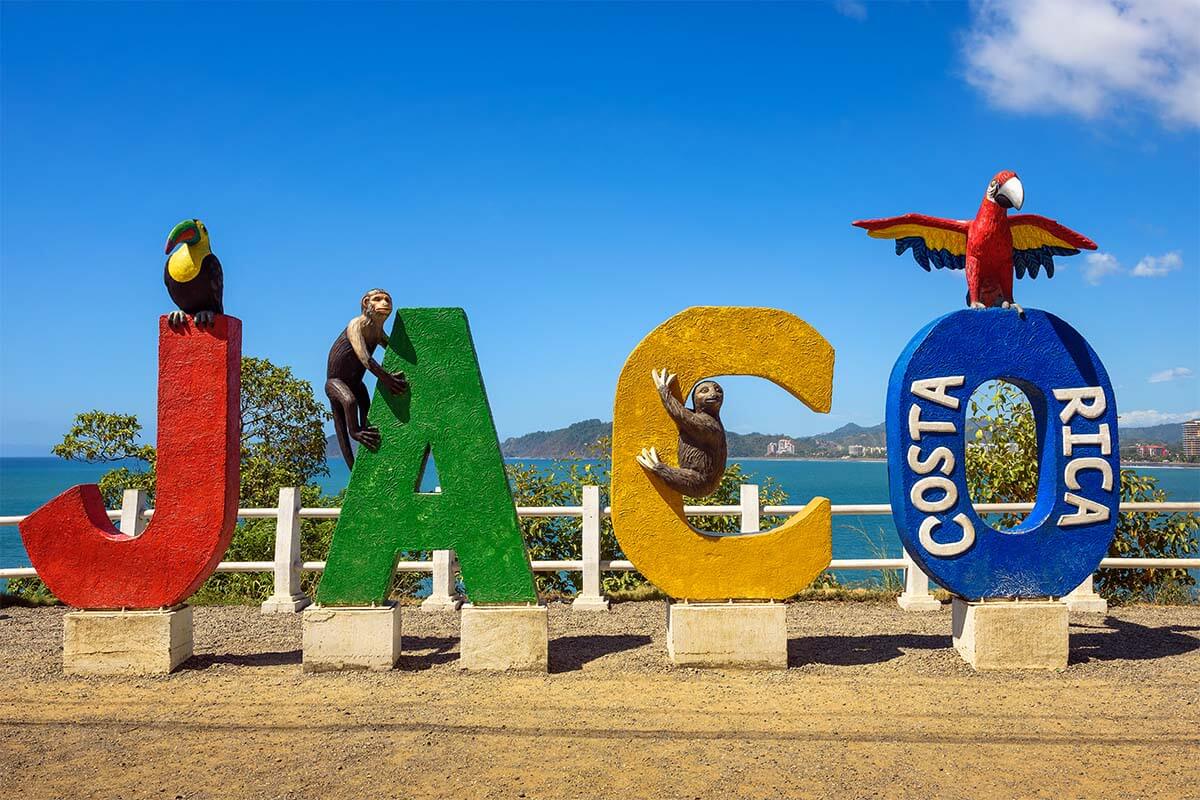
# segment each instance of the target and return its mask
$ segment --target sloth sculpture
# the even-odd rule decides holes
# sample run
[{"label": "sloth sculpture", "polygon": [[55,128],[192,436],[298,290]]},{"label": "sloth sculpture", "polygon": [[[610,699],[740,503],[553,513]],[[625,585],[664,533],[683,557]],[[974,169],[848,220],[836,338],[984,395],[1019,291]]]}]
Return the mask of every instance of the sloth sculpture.
[{"label": "sloth sculpture", "polygon": [[677,377],[663,369],[651,373],[665,409],[679,430],[678,449],[679,467],[672,467],[662,463],[655,447],[644,448],[636,458],[643,467],[654,474],[673,490],[689,497],[700,498],[710,495],[717,490],[724,474],[727,458],[727,444],[725,431],[719,415],[723,400],[723,388],[714,381],[701,381],[693,391],[693,407],[689,409],[673,395],[671,387]]}]

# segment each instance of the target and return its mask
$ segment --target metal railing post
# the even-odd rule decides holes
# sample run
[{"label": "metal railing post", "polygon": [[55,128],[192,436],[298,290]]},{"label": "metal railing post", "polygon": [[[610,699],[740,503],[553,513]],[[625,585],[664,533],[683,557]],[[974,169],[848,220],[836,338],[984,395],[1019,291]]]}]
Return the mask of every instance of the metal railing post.
[{"label": "metal railing post", "polygon": [[741,484],[740,489],[740,499],[741,515],[740,532],[745,533],[755,533],[760,531],[760,517],[759,486],[755,484]]},{"label": "metal railing post", "polygon": [[300,590],[300,569],[301,565],[300,542],[300,516],[301,500],[300,489],[295,487],[282,487],[279,491],[273,570],[274,588],[272,596],[262,603],[261,610],[262,614],[294,613],[309,605],[312,601]]},{"label": "metal railing post", "polygon": [[453,551],[447,550],[435,550],[432,554],[432,588],[430,596],[421,602],[421,610],[428,611],[456,610],[462,605],[462,599],[456,592],[455,574],[456,570],[456,561]]},{"label": "metal railing post", "polygon": [[941,603],[930,593],[928,577],[923,571],[913,560],[907,550],[903,550],[903,558],[906,564],[905,569],[905,589],[897,598],[898,605],[905,611],[937,611],[941,609]]},{"label": "metal railing post", "polygon": [[609,601],[601,594],[600,549],[601,517],[602,512],[599,486],[585,485],[582,489],[582,586],[572,604],[572,610],[589,611],[603,611],[609,609]]},{"label": "metal railing post", "polygon": [[140,536],[144,531],[148,522],[144,515],[147,508],[148,499],[145,491],[138,489],[125,489],[123,493],[120,519],[118,527],[122,533],[133,536]]},{"label": "metal railing post", "polygon": [[1106,613],[1108,609],[1107,600],[1096,593],[1093,585],[1094,575],[1089,575],[1080,585],[1062,599],[1068,607],[1069,611],[1082,612]]}]

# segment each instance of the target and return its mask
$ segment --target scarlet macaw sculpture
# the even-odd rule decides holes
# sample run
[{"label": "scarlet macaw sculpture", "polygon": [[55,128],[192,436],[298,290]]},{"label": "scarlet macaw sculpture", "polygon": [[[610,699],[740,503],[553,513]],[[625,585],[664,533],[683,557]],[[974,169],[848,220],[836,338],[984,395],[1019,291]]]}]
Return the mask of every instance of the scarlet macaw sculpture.
[{"label": "scarlet macaw sculpture", "polygon": [[979,210],[973,220],[953,220],[914,214],[879,219],[854,221],[853,225],[866,229],[872,238],[895,239],[897,256],[911,248],[914,259],[928,272],[931,262],[936,268],[965,269],[968,285],[967,303],[971,308],[1002,307],[1023,311],[1013,298],[1013,276],[1036,278],[1040,268],[1045,267],[1047,278],[1054,275],[1053,257],[1079,254],[1080,249],[1095,250],[1097,246],[1092,240],[1048,218],[1030,214],[1007,216],[1008,208],[1020,209],[1023,203],[1023,186],[1014,172],[1005,170],[997,174],[990,182]]}]

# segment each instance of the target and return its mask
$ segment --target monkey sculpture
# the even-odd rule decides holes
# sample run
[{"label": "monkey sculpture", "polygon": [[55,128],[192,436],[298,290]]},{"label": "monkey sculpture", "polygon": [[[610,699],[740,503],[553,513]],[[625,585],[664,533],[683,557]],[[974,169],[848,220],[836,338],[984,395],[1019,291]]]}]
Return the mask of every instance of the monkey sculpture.
[{"label": "monkey sculpture", "polygon": [[651,372],[666,411],[678,428],[678,468],[661,463],[656,448],[643,449],[636,459],[643,467],[652,472],[673,490],[689,497],[700,498],[710,495],[719,487],[725,470],[727,455],[726,434],[719,416],[723,400],[723,388],[715,381],[701,381],[693,390],[693,408],[687,408],[672,394],[671,386],[676,376],[664,370]]},{"label": "monkey sculpture", "polygon": [[371,397],[363,380],[367,370],[375,375],[381,385],[394,395],[408,391],[408,382],[403,372],[388,373],[371,355],[377,345],[387,346],[388,338],[384,331],[384,324],[392,311],[392,300],[389,293],[381,289],[372,289],[362,296],[360,315],[351,320],[333,344],[329,352],[325,389],[331,403],[336,437],[347,465],[352,468],[354,461],[351,439],[373,450],[379,447],[381,440],[378,428],[368,426],[367,417]]}]

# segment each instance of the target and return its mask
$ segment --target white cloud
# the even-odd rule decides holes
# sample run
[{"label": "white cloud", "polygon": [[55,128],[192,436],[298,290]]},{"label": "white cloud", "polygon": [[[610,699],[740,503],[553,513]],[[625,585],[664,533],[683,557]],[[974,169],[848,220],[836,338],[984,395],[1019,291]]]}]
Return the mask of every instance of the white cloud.
[{"label": "white cloud", "polygon": [[[1107,276],[1126,273],[1136,277],[1162,277],[1173,271],[1181,269],[1184,264],[1179,251],[1172,251],[1160,256],[1144,256],[1132,270],[1126,270],[1114,254],[1103,252],[1090,253],[1086,255],[1083,273],[1086,280],[1092,285],[1099,285]],[[1060,268],[1068,266],[1065,262]]]},{"label": "white cloud", "polygon": [[867,9],[865,4],[856,0],[836,0],[834,4],[835,9],[838,13],[855,20],[862,21],[866,20],[867,16]]},{"label": "white cloud", "polygon": [[1136,277],[1162,277],[1174,270],[1182,269],[1182,257],[1178,251],[1173,251],[1157,257],[1148,255],[1142,258],[1133,269],[1131,274]]},{"label": "white cloud", "polygon": [[1190,368],[1184,367],[1176,367],[1152,374],[1148,379],[1150,383],[1158,383],[1167,382],[1179,379],[1195,378],[1194,372]]},{"label": "white cloud", "polygon": [[1160,412],[1152,409],[1126,412],[1119,414],[1120,426],[1134,428],[1165,424],[1178,423],[1200,418],[1200,409],[1178,413]]},{"label": "white cloud", "polygon": [[1019,111],[1051,113],[1065,111],[1092,119],[1128,102],[1150,105],[1165,122],[1176,125],[1200,125],[1200,4],[1193,0],[1026,0],[1022,2],[979,1],[972,5],[972,23],[964,44],[968,80],[998,106]]},{"label": "white cloud", "polygon": [[1084,271],[1085,278],[1091,285],[1098,285],[1104,277],[1121,272],[1122,268],[1117,258],[1110,253],[1099,252],[1086,255],[1086,265]]}]

